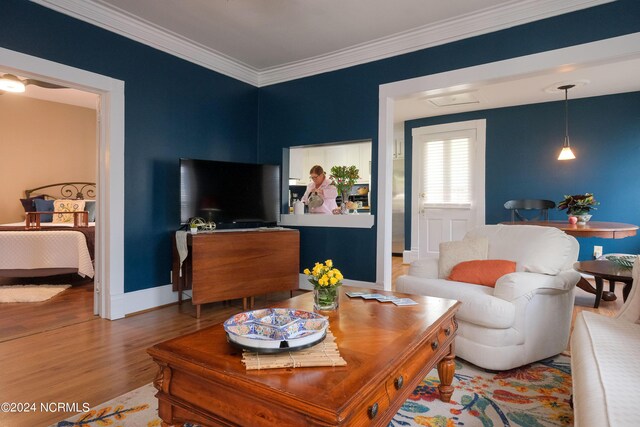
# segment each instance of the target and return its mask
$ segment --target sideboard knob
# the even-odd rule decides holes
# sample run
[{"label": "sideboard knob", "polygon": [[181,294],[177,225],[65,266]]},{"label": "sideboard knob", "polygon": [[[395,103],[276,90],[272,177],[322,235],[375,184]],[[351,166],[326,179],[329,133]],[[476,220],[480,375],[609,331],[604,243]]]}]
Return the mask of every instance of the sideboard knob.
[{"label": "sideboard knob", "polygon": [[397,390],[399,390],[403,387],[404,383],[404,380],[402,375],[401,375],[394,380],[394,385]]},{"label": "sideboard knob", "polygon": [[377,416],[378,412],[378,405],[379,404],[375,403],[373,405],[368,408],[368,415],[370,419],[374,419]]},{"label": "sideboard knob", "polygon": [[436,340],[434,341],[433,341],[431,345],[432,349],[432,350],[436,350],[439,346],[439,344],[437,340]]},{"label": "sideboard knob", "polygon": [[445,336],[450,336],[451,332],[451,328],[449,327],[448,327],[444,330]]}]

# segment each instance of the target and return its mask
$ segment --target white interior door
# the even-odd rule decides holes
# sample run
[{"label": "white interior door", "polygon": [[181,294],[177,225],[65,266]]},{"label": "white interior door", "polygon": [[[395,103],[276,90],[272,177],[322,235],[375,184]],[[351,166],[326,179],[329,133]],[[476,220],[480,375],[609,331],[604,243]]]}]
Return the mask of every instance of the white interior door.
[{"label": "white interior door", "polygon": [[438,256],[440,242],[462,239],[466,231],[485,223],[485,119],[417,128],[413,130],[412,193],[412,249],[413,257],[425,258]]}]

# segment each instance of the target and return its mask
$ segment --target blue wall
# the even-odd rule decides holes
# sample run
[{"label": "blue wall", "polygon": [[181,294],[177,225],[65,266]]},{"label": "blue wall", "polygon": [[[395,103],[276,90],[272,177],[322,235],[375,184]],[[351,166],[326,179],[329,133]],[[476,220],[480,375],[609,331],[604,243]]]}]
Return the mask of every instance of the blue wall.
[{"label": "blue wall", "polygon": [[[316,144],[345,140],[371,138],[375,148],[378,143],[378,88],[380,84],[551,50],[640,31],[640,1],[619,1],[597,7],[528,24],[497,32],[345,69],[266,87],[260,89],[259,140],[259,161],[280,162],[282,148],[307,144]],[[313,265],[314,261],[332,258],[348,278],[375,282],[376,240],[376,225],[373,229],[301,228],[301,266]],[[569,166],[562,172],[568,184],[571,180],[583,182],[586,189],[604,197],[605,171],[579,170],[580,166]],[[536,166],[527,159],[515,157],[529,149],[514,138],[513,145],[508,148],[509,160],[521,170],[520,174],[530,175]],[[486,203],[495,205],[505,192],[502,188],[513,178],[499,172],[487,181],[487,188],[497,184],[501,190]],[[372,175],[372,213],[376,213],[377,173]],[[575,123],[576,133],[571,135],[576,145],[576,155],[584,157],[588,154],[580,152],[578,127]],[[524,119],[518,132],[524,134],[536,132]],[[495,163],[501,155],[489,148],[486,155]],[[377,171],[377,149],[372,154],[372,170]],[[558,112],[549,112],[549,120],[558,121]],[[535,184],[531,192],[550,192]],[[602,215],[608,215],[607,200],[603,200]],[[549,154],[552,158],[556,154],[555,140]],[[513,189],[514,193],[523,192],[525,188]],[[559,132],[552,132],[553,136],[562,135],[561,126]],[[581,191],[568,185],[570,191]],[[495,215],[486,220],[498,220]]]},{"label": "blue wall", "polygon": [[[96,27],[24,0],[2,0],[2,13],[0,17],[0,46],[9,49],[123,80],[125,84],[125,292],[168,284],[171,265],[170,231],[175,230],[179,224],[178,181],[178,158],[185,157],[252,162],[256,161],[258,89],[249,85]],[[167,84],[176,81],[180,84]]]},{"label": "blue wall", "polygon": [[[0,18],[0,46],[101,74],[125,81],[125,288],[127,292],[167,284],[170,261],[170,231],[175,229],[179,219],[177,158],[186,157],[252,162],[281,163],[282,147],[370,138],[377,147],[378,109],[378,85],[385,83],[593,41],[640,31],[640,1],[625,0],[371,63],[258,89],[117,35],[24,0],[3,0]],[[314,261],[332,257],[348,278],[375,281],[376,227],[369,229],[305,228],[301,230],[301,267],[311,266]],[[604,194],[595,183],[603,179],[590,170],[586,178],[589,190]],[[377,153],[373,151],[373,189],[377,184]],[[162,86],[176,77],[180,78],[181,88]],[[372,194],[373,211],[375,215],[376,197]],[[578,147],[578,134],[572,135]]]},{"label": "blue wall", "polygon": [[[502,207],[507,200],[524,198],[560,201],[565,194],[593,193],[601,204],[592,212],[594,220],[640,224],[640,189],[635,171],[640,160],[640,92],[570,100],[570,140],[577,160],[563,162],[556,160],[564,137],[564,101],[490,110],[405,121],[405,179],[406,197],[405,224],[410,224],[412,128],[467,120],[486,119],[486,224],[492,224],[510,220],[510,212]],[[605,252],[640,253],[640,236],[620,240],[598,239],[580,239],[581,248],[580,259],[591,259],[594,245],[602,245]],[[566,211],[550,211],[550,219],[566,220]],[[406,248],[410,249],[410,228],[406,227]]]}]

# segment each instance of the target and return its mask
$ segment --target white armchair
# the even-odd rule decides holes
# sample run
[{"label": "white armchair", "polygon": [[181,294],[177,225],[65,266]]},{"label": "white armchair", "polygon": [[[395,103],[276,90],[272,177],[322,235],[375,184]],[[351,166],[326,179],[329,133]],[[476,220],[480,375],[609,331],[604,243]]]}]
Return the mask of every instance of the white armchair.
[{"label": "white armchair", "polygon": [[571,363],[573,394],[574,422],[575,427],[589,426],[608,427],[635,427],[640,425],[640,414],[637,409],[640,392],[637,385],[640,381],[640,369],[638,369],[638,354],[640,354],[640,290],[640,257],[637,257],[632,270],[633,283],[629,294],[620,312],[614,318],[583,310],[576,317],[571,342]]},{"label": "white armchair", "polygon": [[438,278],[438,259],[422,259],[411,264],[408,275],[398,277],[397,290],[403,292],[459,300],[462,304],[456,318],[459,324],[459,331],[456,340],[456,355],[482,368],[493,370],[507,370],[558,354],[567,348],[570,330],[574,299],[573,291],[581,276],[572,267],[578,256],[579,246],[576,239],[553,227],[522,225],[487,225],[468,232],[464,239],[486,237],[489,243],[487,259],[516,261],[516,272],[505,275],[498,279],[494,287],[484,286]]}]

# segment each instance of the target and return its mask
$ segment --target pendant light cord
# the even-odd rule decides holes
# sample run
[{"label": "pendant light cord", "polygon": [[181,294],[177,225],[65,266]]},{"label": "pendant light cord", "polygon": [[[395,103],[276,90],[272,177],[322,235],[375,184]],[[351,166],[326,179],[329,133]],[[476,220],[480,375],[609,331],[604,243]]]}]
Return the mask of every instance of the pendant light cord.
[{"label": "pendant light cord", "polygon": [[568,115],[568,91],[569,87],[565,87],[565,140],[568,145],[568,122],[569,124]]},{"label": "pendant light cord", "polygon": [[574,87],[575,87],[575,85],[569,84],[570,85],[566,85],[558,87],[558,89],[566,91],[565,92],[565,137],[563,145],[563,147],[568,147],[570,146],[568,133],[568,125],[569,121],[568,114],[568,90]]}]

